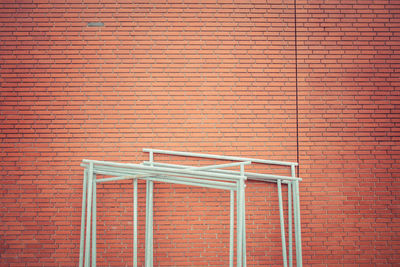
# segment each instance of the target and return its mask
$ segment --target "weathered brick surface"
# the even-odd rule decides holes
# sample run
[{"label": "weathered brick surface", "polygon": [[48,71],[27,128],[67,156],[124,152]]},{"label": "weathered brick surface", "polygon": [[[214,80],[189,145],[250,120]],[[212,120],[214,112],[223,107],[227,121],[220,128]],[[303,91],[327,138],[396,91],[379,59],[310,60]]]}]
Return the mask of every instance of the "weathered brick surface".
[{"label": "weathered brick surface", "polygon": [[[81,159],[86,158],[138,163],[147,157],[140,149],[148,147],[296,161],[296,110],[294,14],[293,1],[184,1],[41,1],[0,3],[0,139],[1,174],[0,187],[0,266],[73,266],[78,261],[82,178]],[[399,126],[400,4],[395,1],[330,2],[297,1],[299,149],[301,196],[304,266],[394,266],[400,262],[399,204]],[[173,185],[155,184],[154,260],[156,266],[226,266],[228,259],[229,192]],[[130,266],[132,253],[132,182],[99,185],[98,266]],[[276,185],[249,181],[246,194],[247,214],[248,266],[281,266],[281,255]],[[144,184],[140,183],[139,262],[144,259]],[[104,27],[87,27],[88,22],[104,22]],[[179,162],[180,158],[168,159],[159,155],[158,159]]]}]

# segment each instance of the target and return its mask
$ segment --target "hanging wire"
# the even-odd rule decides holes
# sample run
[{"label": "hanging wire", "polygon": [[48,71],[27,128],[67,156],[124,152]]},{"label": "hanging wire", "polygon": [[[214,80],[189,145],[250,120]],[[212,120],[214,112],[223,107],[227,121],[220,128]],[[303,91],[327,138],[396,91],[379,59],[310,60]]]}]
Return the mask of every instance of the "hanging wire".
[{"label": "hanging wire", "polygon": [[[300,163],[299,160],[299,115],[298,94],[298,61],[297,40],[297,2],[298,1],[294,0],[294,42],[295,62],[295,87],[296,95],[295,99],[296,107],[296,149],[297,147],[296,154],[296,159],[297,163]],[[300,168],[300,164],[299,164],[297,168],[297,177],[299,177]]]}]

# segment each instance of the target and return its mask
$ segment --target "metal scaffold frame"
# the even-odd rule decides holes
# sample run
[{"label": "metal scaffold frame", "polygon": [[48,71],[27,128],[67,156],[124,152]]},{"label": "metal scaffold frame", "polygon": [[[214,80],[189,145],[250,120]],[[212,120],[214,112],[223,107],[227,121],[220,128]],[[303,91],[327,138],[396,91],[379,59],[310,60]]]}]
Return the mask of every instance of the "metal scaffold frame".
[{"label": "metal scaffold frame", "polygon": [[[138,245],[138,179],[146,180],[146,208],[145,231],[145,267],[153,267],[153,182],[161,182],[226,190],[230,190],[230,211],[229,266],[234,267],[234,241],[235,191],[236,195],[236,267],[245,267],[247,262],[246,255],[245,183],[246,179],[277,183],[279,206],[283,266],[292,266],[294,261],[293,254],[293,223],[294,225],[295,247],[295,258],[297,267],[302,266],[301,227],[300,216],[299,189],[299,183],[302,179],[295,176],[297,163],[228,156],[152,149],[142,149],[149,154],[149,160],[138,164],[119,163],[84,159],[81,165],[84,169],[80,246],[79,267],[96,266],[96,212],[97,208],[96,189],[98,183],[132,179],[133,183],[133,266],[137,267]],[[154,161],[154,154],[212,159],[218,160],[233,161],[229,163],[199,167],[164,163]],[[245,166],[253,163],[276,165],[290,167],[290,176],[245,172]],[[282,190],[282,184],[287,185],[288,189],[288,247],[287,249]],[[226,170],[222,168],[239,166],[240,171]],[[97,179],[96,174],[113,177]],[[292,209],[294,217],[292,222]]]}]

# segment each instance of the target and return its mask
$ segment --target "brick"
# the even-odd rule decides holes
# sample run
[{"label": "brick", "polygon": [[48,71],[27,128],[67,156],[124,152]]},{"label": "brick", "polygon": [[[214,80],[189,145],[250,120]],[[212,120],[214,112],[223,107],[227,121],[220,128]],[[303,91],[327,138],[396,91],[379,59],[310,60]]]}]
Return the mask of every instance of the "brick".
[{"label": "brick", "polygon": [[[120,1],[114,3],[72,2],[3,3],[0,13],[0,54],[2,69],[0,96],[1,182],[0,234],[4,242],[1,264],[13,266],[70,266],[78,257],[82,178],[79,163],[83,157],[135,163],[146,158],[141,153],[142,146],[296,161],[296,105],[293,2],[237,1],[202,1],[131,3]],[[316,4],[304,1],[297,4],[299,123],[299,155],[300,167],[304,265],[321,266],[393,265],[399,260],[395,249],[400,241],[397,237],[398,217],[395,180],[398,176],[398,98],[396,74],[398,46],[394,40],[399,31],[393,20],[399,13],[397,5],[371,2],[354,5],[338,3]],[[228,258],[228,193],[185,186],[156,184],[155,201],[155,264],[165,266],[226,266]],[[132,205],[130,181],[99,185],[99,217],[98,264],[122,267],[132,260]],[[248,266],[282,265],[276,188],[250,181],[247,188]],[[140,243],[144,240],[144,183],[140,187]],[[86,28],[87,22],[101,20],[106,26],[99,28]],[[144,247],[139,245],[139,265],[144,261]]]}]

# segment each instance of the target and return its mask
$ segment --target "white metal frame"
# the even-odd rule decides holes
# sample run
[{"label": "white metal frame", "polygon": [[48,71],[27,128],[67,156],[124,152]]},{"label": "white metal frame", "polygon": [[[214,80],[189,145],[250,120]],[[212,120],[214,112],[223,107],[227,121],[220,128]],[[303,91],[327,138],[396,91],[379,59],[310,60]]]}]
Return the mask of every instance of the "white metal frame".
[{"label": "white metal frame", "polygon": [[[301,235],[299,192],[299,182],[301,178],[296,177],[295,172],[297,163],[228,156],[174,151],[151,149],[142,149],[149,154],[149,160],[139,164],[131,164],[92,160],[84,159],[81,165],[84,169],[82,208],[79,267],[96,266],[96,211],[97,207],[96,192],[96,183],[133,179],[133,266],[137,266],[137,235],[137,211],[138,179],[146,180],[146,211],[145,234],[145,267],[153,267],[153,192],[154,182],[162,182],[212,188],[230,191],[230,231],[229,254],[229,266],[233,267],[234,261],[234,237],[235,191],[236,193],[236,211],[237,215],[236,230],[236,263],[237,267],[246,267],[246,231],[245,208],[245,181],[249,179],[277,183],[280,219],[283,263],[284,267],[293,265],[292,208],[294,216],[296,263],[297,267],[302,266]],[[200,167],[162,163],[154,161],[154,154],[164,154],[174,156],[194,157],[230,161],[234,161],[231,163],[204,166]],[[253,163],[278,165],[290,167],[290,176],[245,172],[245,166]],[[288,239],[289,261],[287,257],[282,191],[282,184],[286,184],[288,188]],[[236,166],[240,167],[240,171],[226,170],[222,169]],[[114,177],[108,178],[96,179],[96,174]]]}]

